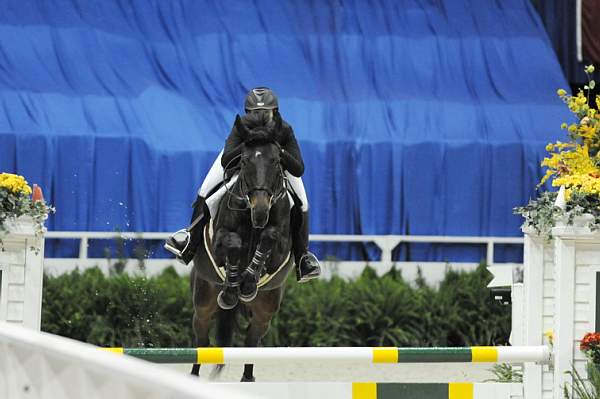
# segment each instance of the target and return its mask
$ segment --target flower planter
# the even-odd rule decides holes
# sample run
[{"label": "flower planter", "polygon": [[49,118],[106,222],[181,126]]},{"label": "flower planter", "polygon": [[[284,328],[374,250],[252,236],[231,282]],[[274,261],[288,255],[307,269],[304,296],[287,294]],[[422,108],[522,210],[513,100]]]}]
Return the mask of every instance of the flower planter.
[{"label": "flower planter", "polygon": [[43,258],[44,242],[43,235],[36,236],[36,225],[30,217],[19,217],[21,218],[6,221],[4,225],[7,231],[0,234],[0,279],[0,320],[38,330],[40,329],[41,317],[42,287],[43,275]]}]

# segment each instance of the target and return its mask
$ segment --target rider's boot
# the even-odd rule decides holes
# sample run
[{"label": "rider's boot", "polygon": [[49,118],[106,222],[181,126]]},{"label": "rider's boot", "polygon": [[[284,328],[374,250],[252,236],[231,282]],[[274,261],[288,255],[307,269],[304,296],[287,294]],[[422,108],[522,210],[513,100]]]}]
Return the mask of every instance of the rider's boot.
[{"label": "rider's boot", "polygon": [[308,211],[304,212],[299,212],[298,225],[293,227],[293,237],[292,235],[293,250],[297,268],[296,273],[297,281],[301,283],[311,280],[320,276],[321,272],[320,264],[314,254],[308,251],[309,233],[309,216]]},{"label": "rider's boot", "polygon": [[193,205],[193,213],[190,225],[188,228],[180,230],[172,234],[165,242],[164,248],[175,255],[178,261],[184,264],[189,264],[194,257],[196,250],[203,242],[203,229],[206,223],[205,210],[205,198],[199,195]]}]

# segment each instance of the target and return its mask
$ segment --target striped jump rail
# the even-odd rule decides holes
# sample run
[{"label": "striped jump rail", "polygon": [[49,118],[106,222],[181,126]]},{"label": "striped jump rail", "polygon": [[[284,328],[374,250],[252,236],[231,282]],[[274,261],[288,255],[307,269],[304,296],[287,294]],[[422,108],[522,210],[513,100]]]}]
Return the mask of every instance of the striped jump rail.
[{"label": "striped jump rail", "polygon": [[473,362],[494,363],[522,363],[526,362],[549,363],[551,354],[550,349],[546,346],[519,346],[511,347],[475,346],[469,347],[398,348],[394,347],[296,347],[222,348],[101,348],[104,350],[120,354],[124,354],[152,362],[163,363],[237,364],[250,363],[256,364],[273,363],[284,361],[331,362],[360,363],[469,363]]},{"label": "striped jump rail", "polygon": [[514,399],[523,397],[523,386],[519,383],[415,383],[364,382],[344,383],[319,382],[303,383],[258,383],[248,384],[244,383],[222,383],[220,384],[239,387],[241,384],[245,384],[242,389],[247,393],[260,398],[287,398],[291,399],[310,398],[345,399],[478,399]]}]

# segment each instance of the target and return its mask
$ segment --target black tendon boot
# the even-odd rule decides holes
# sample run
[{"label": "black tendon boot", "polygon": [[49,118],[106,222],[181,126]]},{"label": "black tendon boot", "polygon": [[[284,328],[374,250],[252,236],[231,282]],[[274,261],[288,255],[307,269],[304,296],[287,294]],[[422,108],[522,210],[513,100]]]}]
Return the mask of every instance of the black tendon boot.
[{"label": "black tendon boot", "polygon": [[197,248],[203,244],[203,229],[206,223],[205,210],[205,197],[198,196],[193,205],[193,213],[190,226],[188,228],[180,230],[172,234],[166,241],[164,245],[165,249],[174,254],[179,261],[185,264],[189,264],[194,257]]},{"label": "black tendon boot", "polygon": [[297,268],[296,273],[297,281],[301,283],[311,280],[320,276],[321,270],[320,265],[315,255],[308,251],[309,231],[309,216],[308,211],[304,212],[299,212],[297,224],[293,230],[293,235],[292,239],[293,243],[293,250]]}]

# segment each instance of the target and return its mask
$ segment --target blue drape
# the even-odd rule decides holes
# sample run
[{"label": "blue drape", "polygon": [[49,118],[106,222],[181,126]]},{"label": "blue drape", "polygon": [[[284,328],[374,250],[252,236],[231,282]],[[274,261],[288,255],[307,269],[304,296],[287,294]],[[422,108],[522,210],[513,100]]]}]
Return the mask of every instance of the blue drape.
[{"label": "blue drape", "polygon": [[[520,220],[511,210],[534,196],[546,143],[561,137],[559,126],[569,115],[555,94],[556,88],[567,86],[543,26],[530,0],[393,0],[185,1],[111,0],[96,2],[81,0],[5,0],[0,13],[0,170],[18,173],[41,185],[58,212],[47,221],[51,230],[170,231],[183,227],[188,221],[195,192],[227,136],[236,113],[242,112],[244,94],[252,87],[265,84],[278,92],[282,115],[293,126],[300,143],[307,168],[304,178],[311,206],[312,233],[376,234],[487,235],[518,236]],[[398,250],[396,257],[431,259],[480,258],[481,249],[466,252],[450,247],[417,246]],[[320,255],[366,256],[361,246],[317,246]],[[77,249],[63,244],[49,248],[49,254],[64,254]],[[506,250],[498,255],[505,260],[518,256],[518,251]]]}]

